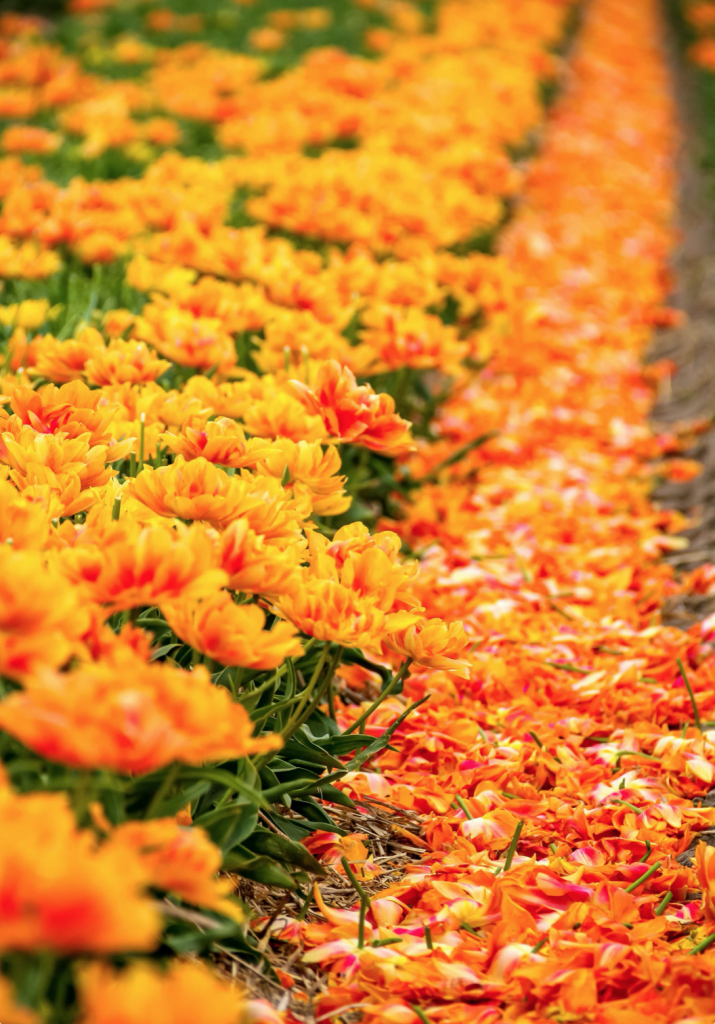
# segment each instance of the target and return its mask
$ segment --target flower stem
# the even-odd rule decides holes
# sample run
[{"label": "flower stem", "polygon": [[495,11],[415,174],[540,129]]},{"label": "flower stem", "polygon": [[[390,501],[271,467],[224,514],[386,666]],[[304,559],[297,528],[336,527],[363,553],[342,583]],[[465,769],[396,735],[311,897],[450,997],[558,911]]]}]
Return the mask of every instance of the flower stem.
[{"label": "flower stem", "polygon": [[632,892],[643,883],[649,879],[661,866],[661,861],[656,861],[647,871],[625,889],[626,894]]},{"label": "flower stem", "polygon": [[692,949],[688,953],[687,955],[694,955],[704,951],[706,949],[715,941],[715,932],[713,932]]},{"label": "flower stem", "polygon": [[149,819],[154,817],[156,812],[176,781],[180,768],[179,763],[174,763],[168,769],[160,785],[154,794],[145,814],[145,818]]},{"label": "flower stem", "polygon": [[358,880],[351,868],[346,856],[342,856],[341,863],[348,878],[355,889],[360,899],[360,910],[358,930],[358,949],[364,948],[365,928],[365,917],[370,905],[370,899]]},{"label": "flower stem", "polygon": [[654,912],[655,916],[660,916],[664,913],[672,899],[673,899],[673,895],[672,891],[668,891],[665,895]]},{"label": "flower stem", "polygon": [[398,672],[392,679],[379,696],[368,709],[345,730],[345,736],[359,729],[380,705],[394,690],[398,684],[405,676],[412,662],[412,658],[407,658],[400,668]]},{"label": "flower stem", "polygon": [[525,821],[521,820],[517,825],[508,850],[504,867],[504,871],[505,873],[510,870],[516,850],[519,838]]},{"label": "flower stem", "polygon": [[698,730],[702,732],[702,726],[697,705],[692,687],[682,662],[679,657],[676,662],[688,692],[693,710],[695,723]]}]

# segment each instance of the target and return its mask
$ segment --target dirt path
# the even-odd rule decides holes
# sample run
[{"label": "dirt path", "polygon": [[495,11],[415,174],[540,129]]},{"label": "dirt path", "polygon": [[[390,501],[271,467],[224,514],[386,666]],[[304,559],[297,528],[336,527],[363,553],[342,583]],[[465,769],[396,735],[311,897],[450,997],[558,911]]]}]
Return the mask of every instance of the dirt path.
[{"label": "dirt path", "polygon": [[[649,360],[671,359],[679,366],[654,409],[653,422],[657,427],[669,428],[676,424],[715,416],[715,183],[703,172],[699,142],[699,116],[697,98],[691,70],[673,43],[671,57],[674,85],[683,133],[683,145],[680,163],[680,216],[681,244],[673,259],[674,289],[671,303],[686,314],[686,320],[680,327],[660,332],[649,354]],[[679,510],[689,516],[692,525],[684,532],[691,544],[688,549],[669,556],[668,560],[683,572],[708,562],[715,562],[715,431],[714,427],[702,435],[687,455],[703,463],[703,473],[687,483],[665,483],[658,488],[655,497],[661,505]],[[684,627],[715,609],[715,597],[690,596],[671,602],[665,611],[666,621]]]}]

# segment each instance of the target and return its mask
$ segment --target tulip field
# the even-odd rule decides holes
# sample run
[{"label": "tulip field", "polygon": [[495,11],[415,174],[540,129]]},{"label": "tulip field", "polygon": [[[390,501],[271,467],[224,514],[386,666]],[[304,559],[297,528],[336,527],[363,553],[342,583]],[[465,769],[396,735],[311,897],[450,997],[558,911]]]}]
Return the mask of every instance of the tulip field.
[{"label": "tulip field", "polygon": [[5,5],[0,13],[0,1024],[714,1024],[715,1011],[715,745],[715,614],[669,625],[668,602],[715,594],[715,564],[674,563],[690,519],[656,499],[659,482],[688,482],[702,471],[688,449],[712,427],[708,418],[658,426],[651,412],[679,367],[648,355],[659,333],[684,321],[673,301],[682,129],[673,83],[675,50],[700,84],[704,157],[715,167],[715,2],[702,0],[229,0],[53,0]]}]

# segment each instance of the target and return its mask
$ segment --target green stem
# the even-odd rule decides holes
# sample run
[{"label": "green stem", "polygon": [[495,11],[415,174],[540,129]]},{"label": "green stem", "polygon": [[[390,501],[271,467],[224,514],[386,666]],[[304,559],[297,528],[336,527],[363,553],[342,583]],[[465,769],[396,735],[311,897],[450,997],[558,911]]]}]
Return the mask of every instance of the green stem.
[{"label": "green stem", "polygon": [[654,912],[655,916],[661,916],[665,911],[673,898],[673,892],[669,890],[665,895]]},{"label": "green stem", "polygon": [[646,872],[635,881],[628,886],[625,890],[626,893],[632,893],[637,888],[651,877],[656,871],[660,869],[661,865],[661,861],[656,861]]},{"label": "green stem", "polygon": [[365,928],[365,917],[370,905],[370,901],[369,897],[357,879],[350,866],[347,859],[344,855],[341,859],[341,863],[351,883],[355,889],[360,899],[360,910],[358,930],[358,949],[364,948]]},{"label": "green stem", "polygon": [[704,951],[706,949],[715,941],[715,932],[713,932],[703,940],[699,944],[689,951],[687,955],[694,955]]},{"label": "green stem", "polygon": [[400,681],[404,678],[412,663],[412,658],[407,658],[391,681],[369,708],[354,722],[347,729],[344,734],[347,735],[359,729],[381,704],[394,690]]},{"label": "green stem", "polygon": [[467,820],[471,820],[475,817],[470,811],[464,799],[460,795],[456,795],[455,799],[466,816]]},{"label": "green stem", "polygon": [[[328,658],[330,644],[326,643],[316,666],[310,679],[301,696],[301,700],[295,713],[294,718],[299,717],[308,701]],[[292,719],[288,723],[289,728],[292,723]]]},{"label": "green stem", "polygon": [[410,1006],[413,1011],[418,1017],[423,1024],[431,1024],[430,1018],[426,1014],[420,1007],[415,1004],[410,1004]]},{"label": "green stem", "polygon": [[154,794],[145,814],[145,819],[149,819],[154,817],[157,810],[173,786],[180,770],[180,765],[175,762],[168,769],[160,785]]},{"label": "green stem", "polygon": [[312,890],[309,890],[304,900],[299,914],[297,918],[298,923],[302,922],[305,918],[314,898]]},{"label": "green stem", "polygon": [[90,771],[82,771],[79,775],[78,783],[75,790],[73,803],[76,817],[79,825],[83,825],[87,814],[87,810],[91,801],[92,793],[91,789],[92,777]]},{"label": "green stem", "polygon": [[622,805],[632,810],[637,814],[644,813],[644,810],[626,801],[619,798],[612,798],[612,802]]},{"label": "green stem", "polygon": [[702,726],[694,694],[688,677],[680,657],[676,661],[682,677],[688,692],[693,710],[695,724],[698,730],[702,732]]},{"label": "green stem", "polygon": [[519,838],[525,821],[521,820],[517,825],[508,850],[504,867],[504,871],[505,873],[510,870],[516,850]]},{"label": "green stem", "polygon": [[332,679],[343,654],[343,648],[339,647],[333,655],[326,674],[324,682],[316,688],[315,694],[312,700],[300,717],[293,725],[290,734],[286,736],[285,729],[282,733],[285,739],[289,739],[312,715],[322,701],[325,689]]},{"label": "green stem", "polygon": [[335,703],[335,698],[333,682],[333,675],[331,675],[328,680],[327,687],[327,696],[329,717],[334,721],[336,721]]}]

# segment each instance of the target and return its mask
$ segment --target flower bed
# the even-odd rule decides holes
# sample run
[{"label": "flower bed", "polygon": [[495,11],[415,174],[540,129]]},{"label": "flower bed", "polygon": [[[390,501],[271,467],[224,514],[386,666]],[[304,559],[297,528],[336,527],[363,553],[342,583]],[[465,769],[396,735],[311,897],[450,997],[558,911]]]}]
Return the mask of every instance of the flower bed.
[{"label": "flower bed", "polygon": [[[702,844],[691,867],[675,859],[715,820],[715,808],[696,806],[715,776],[713,622],[683,633],[659,624],[660,604],[681,587],[660,555],[681,545],[682,518],[648,503],[653,477],[698,471],[677,455],[688,436],[654,435],[646,426],[654,376],[639,364],[654,325],[668,323],[666,261],[672,239],[674,125],[654,0],[592,0],[558,102],[540,132],[573,8],[568,0],[302,5],[127,6],[77,0],[52,43],[41,20],[11,15],[1,19],[0,270],[5,279],[0,504],[3,807],[9,839],[0,846],[0,947],[4,976],[0,1020],[110,1024],[332,1018],[358,1008],[366,1022],[711,1020],[715,862]],[[287,997],[251,1001],[206,966],[271,971],[269,949],[290,951],[271,978]],[[408,852],[394,878],[358,826],[375,806]],[[286,898],[259,921],[235,897],[236,881]],[[330,904],[335,884],[357,890],[353,907]],[[686,585],[707,590],[712,569],[704,567]],[[313,1005],[301,983],[309,974],[320,990]]]}]

